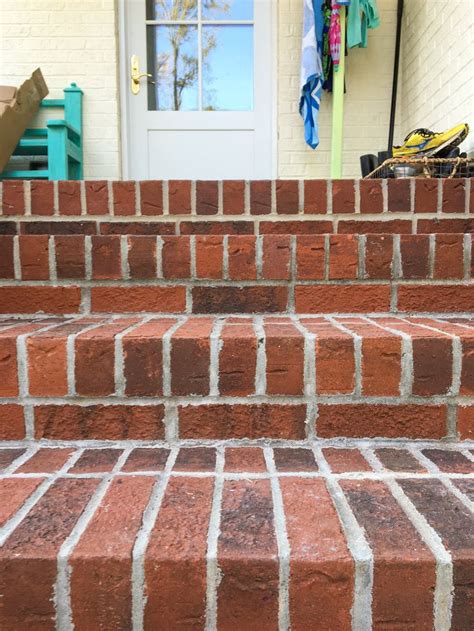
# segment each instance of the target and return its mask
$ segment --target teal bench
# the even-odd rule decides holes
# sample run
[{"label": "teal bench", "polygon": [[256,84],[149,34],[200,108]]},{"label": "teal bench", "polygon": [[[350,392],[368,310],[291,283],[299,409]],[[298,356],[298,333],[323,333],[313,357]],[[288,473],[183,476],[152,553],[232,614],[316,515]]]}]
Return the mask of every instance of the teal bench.
[{"label": "teal bench", "polygon": [[64,108],[64,118],[47,120],[45,128],[35,128],[27,129],[14,151],[12,156],[47,156],[47,168],[43,169],[10,170],[0,173],[0,179],[37,179],[60,180],[78,180],[83,179],[83,148],[82,125],[82,103],[83,91],[73,82],[70,87],[64,89],[64,99],[45,99],[40,103],[40,108]]}]

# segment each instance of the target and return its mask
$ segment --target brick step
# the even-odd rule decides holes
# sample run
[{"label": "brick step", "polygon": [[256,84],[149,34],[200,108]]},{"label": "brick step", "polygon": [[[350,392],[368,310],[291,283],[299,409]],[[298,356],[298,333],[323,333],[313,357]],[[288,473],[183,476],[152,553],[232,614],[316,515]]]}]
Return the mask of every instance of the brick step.
[{"label": "brick step", "polygon": [[349,447],[302,443],[291,448],[220,445],[214,448],[126,448],[116,445],[100,449],[67,448],[0,449],[0,534],[0,626],[4,631],[22,629],[143,629],[283,629],[320,631],[380,628],[472,630],[474,617],[472,577],[474,573],[474,451],[453,446],[367,443]]},{"label": "brick step", "polygon": [[354,235],[176,236],[155,237],[151,236],[0,236],[0,313],[24,314],[42,312],[54,314],[128,312],[187,313],[278,312],[314,313],[398,312],[431,312],[434,304],[438,312],[465,312],[474,310],[472,236],[465,234],[434,234],[430,235]]},{"label": "brick step", "polygon": [[5,321],[0,329],[0,363],[3,369],[0,390],[0,439],[96,440],[212,439],[290,439],[348,437],[369,437],[434,439],[447,438],[474,439],[474,318],[410,317],[264,317],[173,317],[149,318],[138,315],[126,318],[88,318]]}]

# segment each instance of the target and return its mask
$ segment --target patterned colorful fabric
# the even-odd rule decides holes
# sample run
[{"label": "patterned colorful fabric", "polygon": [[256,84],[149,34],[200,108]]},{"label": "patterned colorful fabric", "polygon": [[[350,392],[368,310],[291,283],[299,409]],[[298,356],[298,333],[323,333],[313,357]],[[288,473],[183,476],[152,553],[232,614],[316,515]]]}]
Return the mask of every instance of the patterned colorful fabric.
[{"label": "patterned colorful fabric", "polygon": [[330,52],[334,67],[334,70],[337,72],[339,68],[341,49],[341,39],[340,16],[340,10],[346,6],[350,5],[351,0],[332,0],[332,3],[329,32],[329,44]]}]

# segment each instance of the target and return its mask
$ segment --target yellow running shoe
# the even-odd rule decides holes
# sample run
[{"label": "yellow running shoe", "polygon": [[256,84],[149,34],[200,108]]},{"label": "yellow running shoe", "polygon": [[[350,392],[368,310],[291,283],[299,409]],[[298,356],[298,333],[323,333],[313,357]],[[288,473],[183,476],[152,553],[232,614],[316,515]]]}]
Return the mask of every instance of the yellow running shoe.
[{"label": "yellow running shoe", "polygon": [[434,155],[443,149],[449,146],[455,147],[461,143],[467,136],[469,132],[469,128],[468,124],[460,124],[444,132],[439,133],[423,128],[416,129],[408,134],[404,141],[403,145],[393,147],[393,157],[411,157],[419,155],[429,157]]}]

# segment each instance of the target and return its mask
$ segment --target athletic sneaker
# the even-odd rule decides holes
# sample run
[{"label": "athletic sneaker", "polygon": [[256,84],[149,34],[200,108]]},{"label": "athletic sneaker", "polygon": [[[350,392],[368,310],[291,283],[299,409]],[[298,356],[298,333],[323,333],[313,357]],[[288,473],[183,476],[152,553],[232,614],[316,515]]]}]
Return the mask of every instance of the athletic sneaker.
[{"label": "athletic sneaker", "polygon": [[467,136],[469,132],[469,126],[466,124],[460,124],[447,131],[439,133],[423,128],[417,129],[409,133],[405,139],[403,145],[393,147],[393,157],[410,157],[419,156],[429,157],[434,155],[446,147],[454,147],[460,144]]}]

